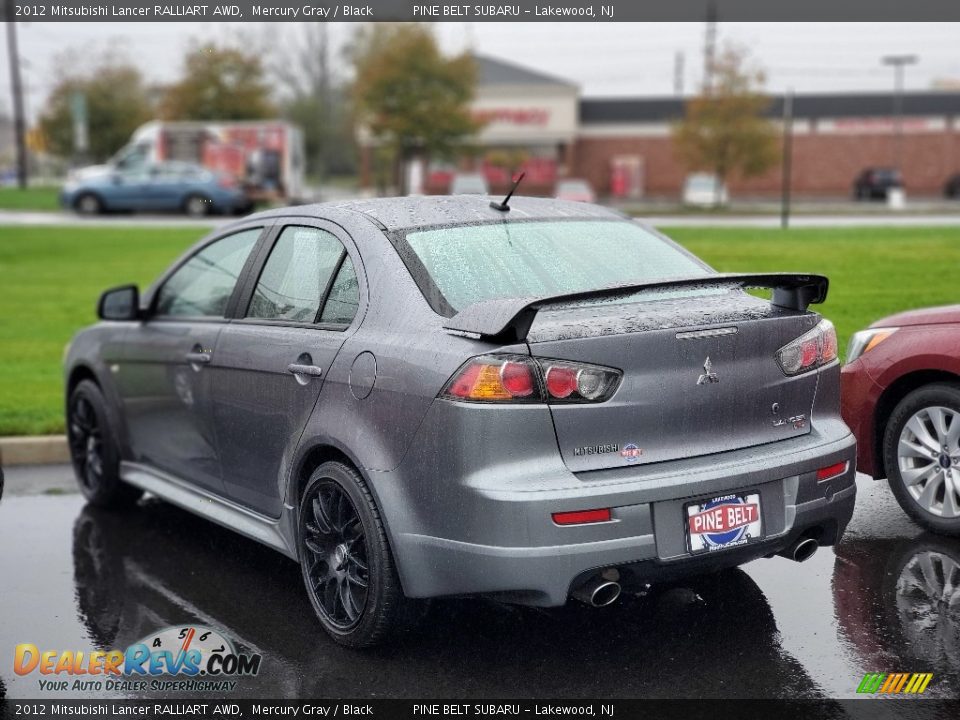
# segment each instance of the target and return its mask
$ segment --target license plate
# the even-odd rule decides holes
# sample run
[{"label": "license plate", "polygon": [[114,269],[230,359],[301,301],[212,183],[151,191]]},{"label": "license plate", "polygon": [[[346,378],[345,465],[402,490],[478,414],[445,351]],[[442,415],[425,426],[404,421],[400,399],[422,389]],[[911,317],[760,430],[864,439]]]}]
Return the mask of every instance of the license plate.
[{"label": "license plate", "polygon": [[731,494],[698,501],[685,506],[686,531],[689,551],[693,554],[716,551],[748,544],[762,539],[762,521],[759,492],[748,494]]}]

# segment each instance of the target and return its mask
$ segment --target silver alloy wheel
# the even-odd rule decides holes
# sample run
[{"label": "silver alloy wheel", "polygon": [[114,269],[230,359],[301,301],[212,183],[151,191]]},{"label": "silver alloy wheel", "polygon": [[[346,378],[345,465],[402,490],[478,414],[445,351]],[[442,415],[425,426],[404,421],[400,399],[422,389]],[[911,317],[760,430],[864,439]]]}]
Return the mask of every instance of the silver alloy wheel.
[{"label": "silver alloy wheel", "polygon": [[90,194],[82,196],[78,204],[79,209],[82,214],[91,215],[99,213],[100,209],[100,203],[96,196]]},{"label": "silver alloy wheel", "polygon": [[955,660],[960,658],[960,566],[950,555],[934,550],[923,550],[910,559],[903,567],[897,580],[896,589],[896,607],[904,637],[912,651],[920,657],[935,658],[945,655]]},{"label": "silver alloy wheel", "polygon": [[186,212],[189,216],[196,217],[204,216],[208,213],[209,203],[205,198],[197,195],[194,195],[187,199]]},{"label": "silver alloy wheel", "polygon": [[947,519],[960,518],[960,413],[944,406],[933,406],[917,410],[903,427],[899,440],[897,454],[901,478],[907,492],[921,508],[932,515]]}]

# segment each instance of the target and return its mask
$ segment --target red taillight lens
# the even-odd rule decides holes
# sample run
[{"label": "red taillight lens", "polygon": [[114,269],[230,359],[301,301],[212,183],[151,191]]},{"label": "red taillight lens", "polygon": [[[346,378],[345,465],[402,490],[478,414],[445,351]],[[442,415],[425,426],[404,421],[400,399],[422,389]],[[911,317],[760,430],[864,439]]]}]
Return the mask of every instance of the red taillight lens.
[{"label": "red taillight lens", "polygon": [[788,375],[795,375],[815,369],[836,359],[838,354],[836,332],[832,323],[824,319],[813,329],[781,348],[777,354],[777,359],[784,373]]},{"label": "red taillight lens", "polygon": [[524,362],[514,362],[508,361],[503,364],[500,370],[500,377],[503,387],[514,397],[530,397],[536,389],[536,381],[534,373],[529,364]]},{"label": "red taillight lens", "polygon": [[617,388],[621,375],[617,370],[579,363],[535,359],[528,356],[494,354],[471,359],[452,377],[440,395],[449,399],[488,402],[562,402],[579,403],[602,402],[609,398]]},{"label": "red taillight lens", "polygon": [[819,353],[818,341],[814,339],[802,343],[800,352],[801,358],[801,367],[804,368],[812,366],[816,363]]},{"label": "red taillight lens", "polygon": [[818,469],[816,475],[818,482],[825,481],[843,474],[847,471],[848,465],[847,461],[843,461],[829,466]]},{"label": "red taillight lens", "polygon": [[551,397],[558,399],[565,399],[577,391],[577,373],[572,367],[552,366],[547,368],[546,373],[546,383],[548,392]]},{"label": "red taillight lens", "polygon": [[611,520],[611,510],[608,508],[596,509],[569,512],[553,513],[552,518],[555,524],[560,525],[569,525],[586,524],[602,522],[607,522]]},{"label": "red taillight lens", "polygon": [[227,189],[231,189],[237,187],[237,182],[235,178],[231,176],[227,175],[219,175],[218,182],[219,186]]}]

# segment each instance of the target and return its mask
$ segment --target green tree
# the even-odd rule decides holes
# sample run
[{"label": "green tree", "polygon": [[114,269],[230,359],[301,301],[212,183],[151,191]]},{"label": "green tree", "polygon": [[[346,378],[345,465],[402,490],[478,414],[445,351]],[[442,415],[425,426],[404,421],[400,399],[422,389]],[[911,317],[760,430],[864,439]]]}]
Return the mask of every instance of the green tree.
[{"label": "green tree", "polygon": [[270,118],[276,112],[270,100],[270,87],[266,81],[259,53],[246,51],[233,47],[218,47],[212,44],[194,45],[184,59],[183,74],[179,80],[167,88],[161,103],[161,114],[167,120],[248,120]]},{"label": "green tree", "polygon": [[375,23],[361,28],[355,37],[351,51],[356,73],[352,92],[357,124],[380,145],[390,151],[401,192],[405,190],[403,167],[412,158],[450,157],[481,127],[470,115],[469,104],[473,97],[477,73],[475,62],[469,54],[448,58],[442,54],[429,26],[419,24]]},{"label": "green tree", "polygon": [[72,157],[75,153],[72,105],[75,92],[84,95],[88,127],[89,159],[101,162],[129,141],[134,130],[153,117],[153,110],[143,78],[136,68],[112,55],[106,55],[89,70],[81,73],[63,73],[48,98],[39,118],[39,126],[46,139],[50,151],[59,156]]},{"label": "green tree", "polygon": [[717,178],[721,187],[730,176],[754,177],[767,171],[778,163],[776,127],[762,115],[771,102],[762,90],[765,80],[763,70],[746,66],[746,53],[739,48],[727,47],[714,64],[712,88],[705,87],[699,96],[687,101],[684,119],[673,127],[674,147],[681,159],[692,169],[711,171]]}]

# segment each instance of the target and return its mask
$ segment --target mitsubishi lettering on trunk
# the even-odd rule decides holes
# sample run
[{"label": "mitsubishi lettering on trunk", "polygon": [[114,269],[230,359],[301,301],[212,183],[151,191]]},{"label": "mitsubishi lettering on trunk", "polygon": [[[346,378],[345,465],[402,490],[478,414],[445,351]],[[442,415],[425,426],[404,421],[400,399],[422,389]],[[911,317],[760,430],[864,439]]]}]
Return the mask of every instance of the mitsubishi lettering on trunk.
[{"label": "mitsubishi lettering on trunk", "polygon": [[360,648],[381,642],[417,614],[410,609],[425,598],[485,594],[519,604],[554,607],[574,598],[594,606],[610,605],[624,589],[779,555],[799,561],[840,540],[854,508],[855,441],[839,414],[839,366],[834,326],[810,308],[826,299],[828,278],[807,272],[720,274],[653,229],[598,206],[541,199],[460,197],[364,200],[280,209],[250,216],[204,238],[143,293],[128,285],[104,293],[98,309],[101,322],[74,337],[66,361],[68,431],[74,467],[88,502],[132,509],[145,490],[266,544],[299,562],[308,596],[322,628],[339,643]]}]

